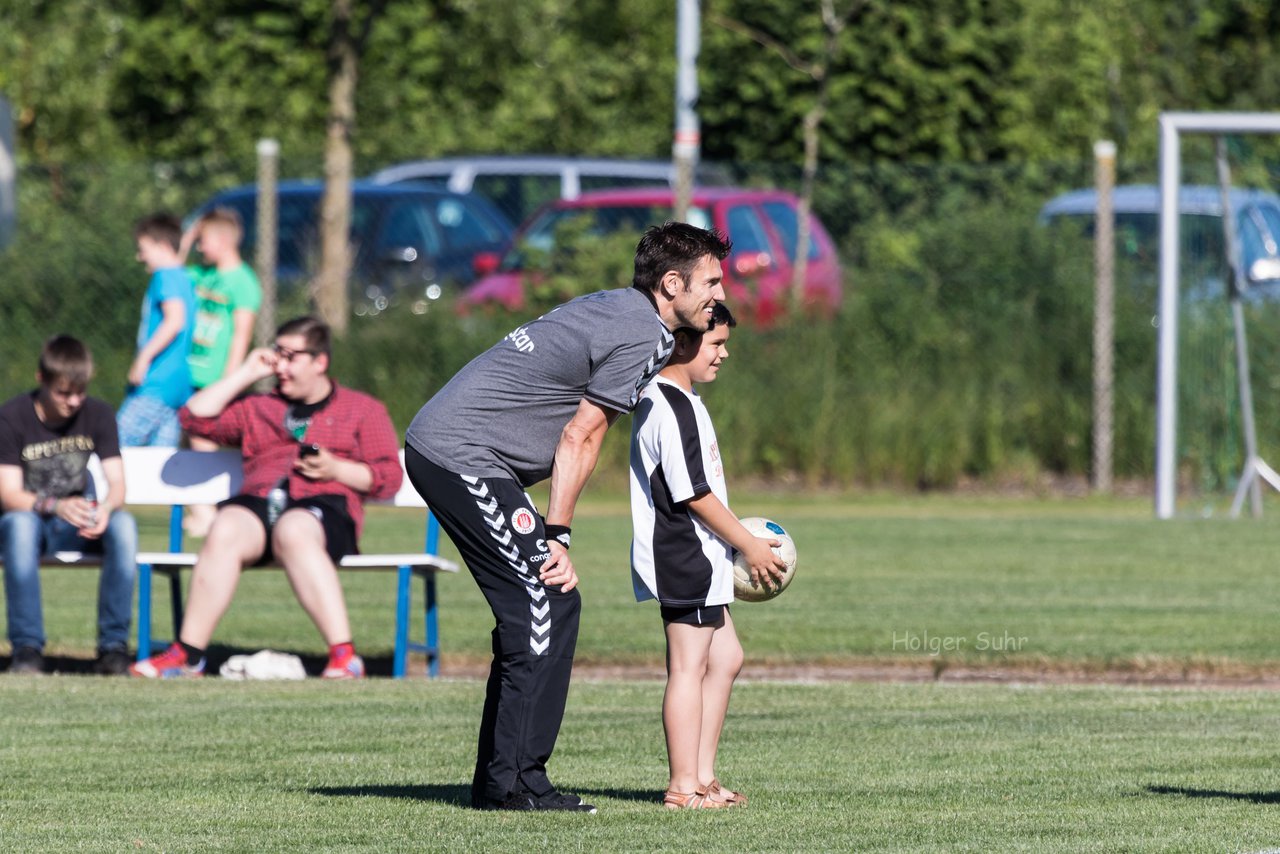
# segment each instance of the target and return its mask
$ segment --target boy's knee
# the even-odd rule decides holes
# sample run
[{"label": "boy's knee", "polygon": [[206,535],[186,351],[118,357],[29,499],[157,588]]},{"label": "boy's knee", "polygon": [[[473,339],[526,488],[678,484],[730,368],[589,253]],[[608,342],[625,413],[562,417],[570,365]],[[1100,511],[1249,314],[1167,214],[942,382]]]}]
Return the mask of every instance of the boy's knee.
[{"label": "boy's knee", "polygon": [[293,510],[283,514],[272,528],[271,539],[273,552],[278,556],[286,555],[294,551],[319,549],[323,551],[325,547],[325,539],[324,530],[318,519],[309,512],[302,510]]}]

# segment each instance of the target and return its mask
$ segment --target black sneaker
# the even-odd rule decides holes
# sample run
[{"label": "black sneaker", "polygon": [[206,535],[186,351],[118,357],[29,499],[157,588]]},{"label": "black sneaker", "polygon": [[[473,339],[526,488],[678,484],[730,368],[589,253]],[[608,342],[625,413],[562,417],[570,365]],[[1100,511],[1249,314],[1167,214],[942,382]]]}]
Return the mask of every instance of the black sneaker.
[{"label": "black sneaker", "polygon": [[597,810],[595,806],[583,802],[581,798],[575,795],[562,793],[556,790],[552,791],[544,795],[534,797],[535,809],[544,810],[573,811],[594,814]]},{"label": "black sneaker", "polygon": [[43,673],[45,665],[44,657],[40,649],[28,646],[22,646],[14,650],[8,672],[12,674],[38,674]]},{"label": "black sneaker", "polygon": [[536,796],[526,791],[509,793],[504,799],[498,800],[486,799],[477,806],[478,809],[488,810],[535,811],[573,811],[593,814],[597,812],[595,806],[583,803],[578,796],[564,794],[554,790],[541,796]]},{"label": "black sneaker", "polygon": [[94,672],[100,675],[127,675],[132,659],[126,650],[111,649],[100,652],[94,664]]},{"label": "black sneaker", "polygon": [[522,792],[512,792],[502,799],[494,799],[484,798],[472,803],[475,808],[481,810],[498,810],[531,811],[538,809],[532,795]]}]

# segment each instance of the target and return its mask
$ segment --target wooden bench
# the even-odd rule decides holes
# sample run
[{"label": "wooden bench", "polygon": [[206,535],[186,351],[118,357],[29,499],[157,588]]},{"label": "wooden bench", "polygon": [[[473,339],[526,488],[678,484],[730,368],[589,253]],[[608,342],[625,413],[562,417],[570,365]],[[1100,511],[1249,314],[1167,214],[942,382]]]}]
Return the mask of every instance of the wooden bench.
[{"label": "wooden bench", "polygon": [[[153,575],[159,573],[168,576],[174,638],[179,635],[183,614],[181,571],[194,566],[197,554],[183,550],[183,509],[192,504],[214,504],[239,492],[242,476],[241,455],[236,451],[200,452],[162,448],[123,448],[122,453],[126,484],[126,504],[133,506],[170,506],[168,552],[138,552],[138,598],[137,647],[140,660],[158,651],[164,644],[152,641]],[[425,653],[430,677],[439,675],[438,606],[435,573],[459,571],[457,563],[438,557],[439,525],[405,476],[401,489],[391,500],[368,503],[426,509],[425,544],[423,553],[349,555],[340,561],[339,571],[397,570],[393,676],[405,677],[409,651]],[[423,579],[425,599],[423,643],[409,638],[411,587],[414,574]],[[59,552],[44,561],[45,566],[98,566],[100,558],[75,552]],[[90,463],[99,494],[105,494],[105,483],[96,456]]]}]

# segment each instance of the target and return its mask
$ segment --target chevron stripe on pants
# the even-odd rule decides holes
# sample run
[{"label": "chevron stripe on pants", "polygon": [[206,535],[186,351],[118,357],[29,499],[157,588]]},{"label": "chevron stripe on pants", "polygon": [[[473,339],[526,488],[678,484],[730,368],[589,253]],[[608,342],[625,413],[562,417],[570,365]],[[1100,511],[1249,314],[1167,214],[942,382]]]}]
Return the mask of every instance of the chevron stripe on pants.
[{"label": "chevron stripe on pants", "polygon": [[445,470],[407,446],[405,471],[461,554],[497,620],[492,635],[493,656],[482,717],[472,795],[477,807],[484,798],[499,800],[522,788],[540,796],[553,790],[545,766],[554,749],[564,713],[578,631],[580,599],[577,589],[565,593],[538,580],[539,567],[548,557],[542,519],[518,483],[510,479],[469,477]]}]

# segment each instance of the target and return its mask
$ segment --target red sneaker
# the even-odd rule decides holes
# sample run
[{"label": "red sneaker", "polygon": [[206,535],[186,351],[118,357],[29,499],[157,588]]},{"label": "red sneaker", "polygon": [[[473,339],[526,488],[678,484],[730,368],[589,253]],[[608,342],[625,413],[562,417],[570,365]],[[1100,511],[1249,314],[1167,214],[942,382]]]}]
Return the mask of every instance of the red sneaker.
[{"label": "red sneaker", "polygon": [[203,676],[205,667],[205,659],[203,658],[193,665],[189,664],[186,654],[181,645],[175,642],[164,653],[130,665],[128,672],[132,677],[169,679],[176,678],[199,678]]},{"label": "red sneaker", "polygon": [[360,679],[365,677],[365,669],[363,660],[359,655],[351,654],[341,658],[331,657],[326,667],[321,675],[323,679]]}]

